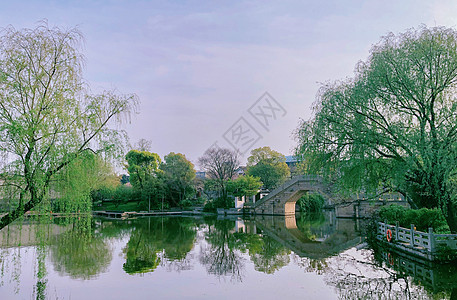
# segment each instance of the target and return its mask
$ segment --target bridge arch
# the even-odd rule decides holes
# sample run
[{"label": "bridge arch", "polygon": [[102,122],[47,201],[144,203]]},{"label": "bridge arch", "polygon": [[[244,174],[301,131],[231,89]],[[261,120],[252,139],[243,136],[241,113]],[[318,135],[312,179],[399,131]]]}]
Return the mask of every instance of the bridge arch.
[{"label": "bridge arch", "polygon": [[313,175],[304,175],[300,176],[296,176],[271,192],[265,197],[254,204],[254,210],[256,214],[287,215],[294,215],[296,202],[307,192],[315,192],[323,196],[325,200],[325,206],[331,206],[334,202],[331,196],[331,186],[323,181],[322,177]]}]

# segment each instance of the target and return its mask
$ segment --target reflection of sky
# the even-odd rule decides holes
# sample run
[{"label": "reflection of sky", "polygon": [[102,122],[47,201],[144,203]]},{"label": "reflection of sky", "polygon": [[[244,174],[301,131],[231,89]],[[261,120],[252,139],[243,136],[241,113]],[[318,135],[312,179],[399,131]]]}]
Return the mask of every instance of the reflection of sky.
[{"label": "reflection of sky", "polygon": [[262,1],[109,1],[70,1],[36,0],[32,1],[3,1],[0,13],[0,26],[11,24],[18,28],[34,26],[37,20],[47,18],[50,24],[68,27],[78,25],[86,37],[85,50],[87,61],[86,75],[94,90],[117,87],[120,92],[136,92],[142,101],[141,113],[128,128],[133,143],[142,137],[153,141],[153,150],[162,156],[172,151],[185,153],[193,162],[216,140],[222,141],[222,135],[250,106],[266,90],[283,105],[288,114],[273,125],[269,132],[261,131],[262,138],[255,147],[267,145],[287,155],[294,144],[290,136],[300,117],[307,119],[320,82],[339,79],[350,76],[357,61],[367,57],[370,46],[378,41],[379,37],[390,31],[398,32],[420,24],[456,26],[457,6],[454,1],[392,1],[308,1],[290,0],[273,3]]}]

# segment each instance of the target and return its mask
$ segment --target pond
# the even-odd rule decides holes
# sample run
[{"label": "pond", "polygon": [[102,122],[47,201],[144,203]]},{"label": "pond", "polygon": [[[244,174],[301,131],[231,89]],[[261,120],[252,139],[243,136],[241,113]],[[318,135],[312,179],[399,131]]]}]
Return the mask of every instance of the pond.
[{"label": "pond", "polygon": [[335,218],[331,212],[317,216],[299,217],[257,216],[251,219],[204,217],[149,217],[125,220],[86,217],[45,219],[40,221],[25,220],[0,231],[0,299],[235,299],[444,299],[457,297],[457,268],[452,265],[438,265],[416,260],[382,249],[373,250],[365,243],[361,233],[364,226],[360,221]]}]

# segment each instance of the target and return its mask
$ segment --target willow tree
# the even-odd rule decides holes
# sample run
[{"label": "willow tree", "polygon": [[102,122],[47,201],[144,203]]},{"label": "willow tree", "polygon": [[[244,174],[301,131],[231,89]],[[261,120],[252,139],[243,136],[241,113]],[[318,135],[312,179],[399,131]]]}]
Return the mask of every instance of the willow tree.
[{"label": "willow tree", "polygon": [[298,151],[317,171],[340,176],[346,187],[354,190],[372,188],[378,190],[392,190],[400,192],[409,197],[415,207],[440,207],[445,216],[452,231],[457,233],[456,211],[454,194],[457,166],[457,103],[456,99],[457,79],[457,31],[441,27],[429,28],[423,26],[397,35],[390,33],[371,49],[369,58],[357,65],[354,77],[347,80],[323,85],[318,93],[314,118],[307,122],[303,122],[298,131],[299,144]]},{"label": "willow tree", "polygon": [[102,153],[112,153],[123,135],[121,131],[112,128],[115,122],[120,122],[123,116],[134,108],[137,100],[135,95],[120,95],[112,91],[106,91],[97,95],[89,95],[87,85],[82,76],[83,57],[81,52],[82,36],[77,29],[64,30],[57,28],[50,28],[44,23],[33,29],[17,30],[11,26],[3,29],[0,39],[0,153],[2,154],[0,180],[3,187],[9,188],[9,196],[18,198],[15,204],[6,215],[0,219],[0,229],[33,208],[47,197],[50,185],[56,174],[85,152]]}]

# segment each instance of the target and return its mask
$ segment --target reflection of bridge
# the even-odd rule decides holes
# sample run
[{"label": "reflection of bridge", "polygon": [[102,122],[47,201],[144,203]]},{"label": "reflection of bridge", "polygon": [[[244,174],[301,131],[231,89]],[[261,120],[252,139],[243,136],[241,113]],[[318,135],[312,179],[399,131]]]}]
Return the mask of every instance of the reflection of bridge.
[{"label": "reflection of bridge", "polygon": [[279,187],[263,198],[252,205],[253,210],[255,214],[276,215],[282,215],[286,216],[295,214],[295,207],[296,203],[302,196],[308,192],[312,192],[317,193],[323,196],[325,200],[325,207],[330,208],[334,208],[337,217],[354,217],[356,218],[369,216],[374,210],[387,202],[392,203],[406,204],[404,197],[398,194],[396,195],[389,194],[377,199],[382,201],[367,200],[366,197],[355,196],[344,199],[335,193],[333,185],[324,181],[322,177],[313,175],[303,175],[301,176],[296,176]]},{"label": "reflection of bridge", "polygon": [[255,219],[255,224],[262,232],[288,248],[301,257],[307,257],[313,259],[322,259],[341,252],[362,243],[362,238],[356,229],[356,222],[352,220],[346,220],[336,219],[332,213],[330,213],[324,226],[320,228],[321,234],[321,238],[317,237],[311,232],[307,235],[297,227],[295,216],[257,216]]},{"label": "reflection of bridge", "polygon": [[396,270],[400,276],[410,276],[421,283],[421,285],[425,286],[435,292],[445,291],[449,291],[453,290],[452,294],[456,294],[457,282],[457,266],[451,263],[445,264],[433,263],[427,260],[408,255],[401,252],[398,252],[393,249],[387,249],[380,247],[376,249],[375,255],[383,260],[387,266]]}]

